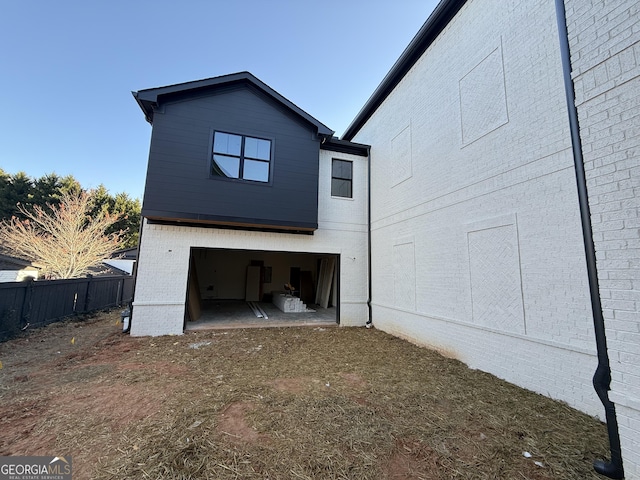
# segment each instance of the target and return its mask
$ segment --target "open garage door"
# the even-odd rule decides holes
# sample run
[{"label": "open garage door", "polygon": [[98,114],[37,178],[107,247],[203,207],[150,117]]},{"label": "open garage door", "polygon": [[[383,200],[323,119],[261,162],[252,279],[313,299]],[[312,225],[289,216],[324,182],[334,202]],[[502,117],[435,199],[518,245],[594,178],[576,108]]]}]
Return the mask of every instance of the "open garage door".
[{"label": "open garage door", "polygon": [[331,254],[202,248],[191,248],[188,288],[186,294],[187,317],[185,323],[185,329],[294,325],[339,323],[339,255]]}]

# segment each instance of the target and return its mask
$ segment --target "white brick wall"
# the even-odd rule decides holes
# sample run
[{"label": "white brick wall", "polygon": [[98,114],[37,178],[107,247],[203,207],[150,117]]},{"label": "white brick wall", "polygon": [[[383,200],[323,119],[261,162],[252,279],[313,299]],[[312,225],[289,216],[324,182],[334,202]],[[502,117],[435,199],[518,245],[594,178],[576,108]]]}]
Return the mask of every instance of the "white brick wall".
[{"label": "white brick wall", "polygon": [[[341,262],[340,323],[344,326],[364,325],[368,319],[367,302],[367,159],[359,156],[320,151],[318,229],[313,236],[289,234],[205,228],[152,225],[145,223],[142,234],[131,332],[133,336],[150,335],[181,334],[183,327],[190,249],[196,247],[340,254]],[[332,157],[353,161],[354,171],[353,199],[331,198],[330,191]]]},{"label": "white brick wall", "polygon": [[[353,140],[371,145],[372,193],[373,321],[377,327],[431,347],[519,385],[566,402],[593,415],[603,416],[603,409],[590,383],[597,361],[563,83],[554,3],[543,0],[530,1],[472,0],[466,4]],[[413,241],[415,257],[393,255],[408,237]],[[405,288],[414,275],[415,302],[408,296],[397,296],[395,289]],[[392,181],[397,164],[410,174],[398,184]],[[394,138],[410,138],[410,147],[394,149]],[[405,267],[396,266],[400,257]]]},{"label": "white brick wall", "polygon": [[575,89],[597,260],[598,274],[612,375],[610,398],[616,405],[626,479],[640,479],[640,6],[636,0],[619,0],[615,2],[565,0]]}]

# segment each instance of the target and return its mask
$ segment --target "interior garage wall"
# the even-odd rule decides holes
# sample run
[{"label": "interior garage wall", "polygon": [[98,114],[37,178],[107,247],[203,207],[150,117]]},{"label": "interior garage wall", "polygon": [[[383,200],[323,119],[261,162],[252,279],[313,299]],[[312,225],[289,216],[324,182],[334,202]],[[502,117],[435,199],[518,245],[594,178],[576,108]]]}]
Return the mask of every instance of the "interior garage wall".
[{"label": "interior garage wall", "polygon": [[378,328],[437,349],[476,368],[487,371],[516,384],[566,402],[591,414],[602,415],[602,407],[590,382],[597,362],[565,98],[554,2],[544,0],[518,1],[469,0],[352,140],[371,145],[372,199],[373,323]]},{"label": "interior garage wall", "polygon": [[246,269],[253,260],[263,261],[265,267],[271,267],[272,271],[271,283],[263,283],[263,293],[270,293],[274,291],[284,291],[283,285],[290,281],[290,267],[299,267],[301,271],[311,271],[315,282],[317,282],[317,255],[294,253],[256,251],[203,249],[194,249],[192,254],[195,262],[202,299],[229,299],[241,300],[245,298],[246,276]]}]

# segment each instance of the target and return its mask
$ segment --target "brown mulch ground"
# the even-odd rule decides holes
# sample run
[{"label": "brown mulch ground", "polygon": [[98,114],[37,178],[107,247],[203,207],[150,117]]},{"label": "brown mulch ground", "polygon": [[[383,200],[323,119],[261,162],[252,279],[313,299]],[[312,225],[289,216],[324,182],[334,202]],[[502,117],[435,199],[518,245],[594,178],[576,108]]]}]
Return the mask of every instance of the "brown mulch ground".
[{"label": "brown mulch ground", "polygon": [[0,344],[0,455],[45,455],[72,456],[74,479],[168,478],[369,479],[449,479],[456,478],[571,479],[601,478],[592,472],[592,459],[607,456],[606,430],[600,422],[565,405],[514,386],[465,365],[376,330],[349,328],[290,328],[213,331],[155,338],[133,338],[120,332],[118,310],[84,319],[55,324]]}]

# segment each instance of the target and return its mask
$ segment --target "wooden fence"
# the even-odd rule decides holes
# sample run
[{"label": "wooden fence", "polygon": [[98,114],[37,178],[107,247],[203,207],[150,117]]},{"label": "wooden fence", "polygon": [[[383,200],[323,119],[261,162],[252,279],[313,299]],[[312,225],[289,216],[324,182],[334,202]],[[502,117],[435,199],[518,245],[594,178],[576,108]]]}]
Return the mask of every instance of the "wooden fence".
[{"label": "wooden fence", "polygon": [[69,316],[122,305],[131,301],[133,292],[133,276],[100,276],[74,279],[14,282],[0,283],[0,340],[4,340],[13,336],[22,330],[41,326],[58,321]]}]

